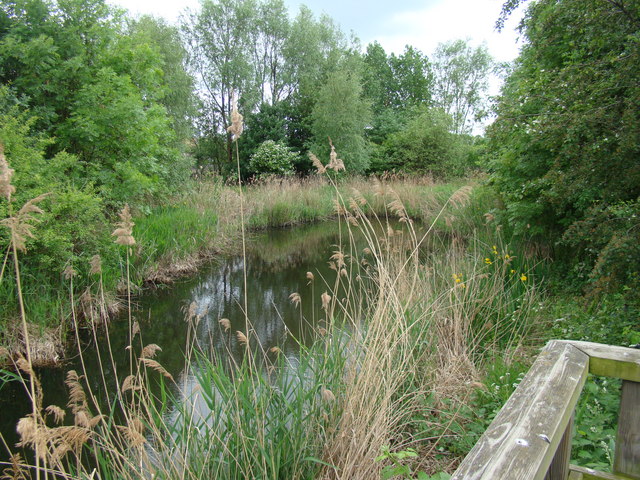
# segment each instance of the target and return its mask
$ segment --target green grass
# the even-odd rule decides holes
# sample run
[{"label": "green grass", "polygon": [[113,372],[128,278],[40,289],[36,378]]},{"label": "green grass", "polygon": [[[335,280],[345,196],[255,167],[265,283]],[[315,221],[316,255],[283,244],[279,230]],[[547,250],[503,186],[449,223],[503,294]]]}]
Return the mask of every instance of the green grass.
[{"label": "green grass", "polygon": [[135,234],[138,242],[143,250],[142,255],[153,261],[170,256],[177,259],[192,255],[214,244],[217,235],[218,221],[217,211],[198,211],[186,205],[160,207],[152,211],[150,215],[136,218]]}]

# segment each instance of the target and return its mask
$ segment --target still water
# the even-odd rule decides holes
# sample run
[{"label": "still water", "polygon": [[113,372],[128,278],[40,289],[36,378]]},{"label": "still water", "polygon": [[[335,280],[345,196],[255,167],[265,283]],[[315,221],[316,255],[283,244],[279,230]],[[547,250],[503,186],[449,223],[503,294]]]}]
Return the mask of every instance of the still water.
[{"label": "still water", "polygon": [[[329,222],[290,229],[278,229],[251,235],[247,248],[247,315],[264,350],[277,346],[294,364],[300,344],[311,343],[314,329],[322,327],[325,312],[321,307],[321,295],[332,288],[337,273],[329,268],[329,258],[339,248],[348,252],[351,247],[347,238],[340,238],[338,223]],[[244,259],[240,255],[215,260],[192,278],[181,281],[170,287],[148,291],[134,299],[133,317],[140,327],[140,334],[134,338],[134,347],[138,352],[143,345],[158,344],[162,349],[155,358],[175,379],[173,387],[176,398],[188,393],[195,385],[194,366],[185,364],[185,348],[193,340],[205,352],[240,359],[244,351],[233,332],[245,330],[243,290]],[[98,398],[104,398],[105,386],[113,394],[124,377],[129,373],[128,328],[127,313],[112,321],[107,333],[103,328],[94,340],[90,332],[84,332],[82,355],[87,371],[88,382]],[[17,420],[31,411],[24,388],[15,381],[4,385],[0,391],[0,432],[11,449],[18,440],[15,430]],[[54,404],[64,408],[68,400],[68,393],[64,383],[66,372],[72,369],[82,372],[80,356],[76,354],[62,368],[44,369],[39,372],[45,396],[43,406]],[[190,307],[200,317],[194,332],[190,333],[185,318]],[[293,292],[298,292],[302,299],[300,305],[294,305],[289,298]],[[231,327],[227,333],[219,321],[222,317],[230,320]],[[6,447],[0,443],[0,461],[7,459]],[[308,279],[307,272],[314,274],[313,283]],[[108,361],[110,349],[114,363]]]}]

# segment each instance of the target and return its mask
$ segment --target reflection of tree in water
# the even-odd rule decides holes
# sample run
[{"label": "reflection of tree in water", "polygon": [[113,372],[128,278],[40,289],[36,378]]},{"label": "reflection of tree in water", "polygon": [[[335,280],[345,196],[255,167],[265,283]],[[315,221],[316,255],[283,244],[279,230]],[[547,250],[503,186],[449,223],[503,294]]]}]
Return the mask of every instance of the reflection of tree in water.
[{"label": "reflection of tree in water", "polygon": [[292,229],[274,229],[253,235],[248,245],[248,254],[251,260],[256,260],[268,272],[275,272],[279,270],[300,268],[304,265],[315,264],[326,261],[325,254],[330,250],[330,246],[339,243],[337,222],[325,222]]},{"label": "reflection of tree in water", "polygon": [[[247,295],[248,314],[254,334],[249,334],[252,350],[259,352],[258,342],[269,358],[275,360],[275,354],[269,352],[270,347],[277,346],[288,359],[291,366],[296,364],[300,342],[309,345],[315,336],[315,327],[325,327],[326,313],[321,307],[320,295],[327,290],[335,297],[332,291],[337,272],[330,269],[328,263],[339,241],[335,222],[292,229],[280,229],[253,236],[250,243],[247,265],[248,290]],[[220,259],[191,279],[177,283],[169,288],[149,292],[136,300],[138,307],[134,313],[142,332],[135,338],[134,351],[139,353],[143,345],[154,343],[162,348],[156,359],[176,378],[176,385],[168,385],[176,399],[188,397],[196,386],[194,371],[198,366],[185,364],[185,350],[190,339],[185,315],[191,304],[195,303],[195,312],[200,318],[195,329],[195,339],[204,354],[233,368],[234,362],[240,362],[246,350],[238,341],[235,331],[247,332],[243,311],[243,260],[240,256]],[[128,372],[128,323],[126,314],[122,319],[112,321],[108,332],[118,373],[118,380],[109,361],[102,361],[108,388],[114,393]],[[64,373],[71,369],[82,370],[76,358],[63,370],[43,374],[47,404],[66,405],[67,393],[63,383]],[[84,349],[84,357],[89,371],[87,377],[100,397],[102,385],[96,347],[104,359],[108,358],[107,332],[99,333],[97,344]],[[20,405],[25,402],[24,392],[12,392],[13,398],[3,395],[0,401],[0,408],[12,419],[24,414]],[[352,259],[356,263],[346,268],[355,272],[361,256],[350,252],[362,252],[364,243],[353,248],[344,240],[347,266]],[[5,438],[15,439],[15,421],[1,423]],[[292,305],[289,296],[294,292],[301,294],[300,306]],[[227,333],[219,321],[222,317],[229,319],[231,327]],[[315,278],[313,286],[307,278],[306,272],[312,272]],[[337,296],[341,300],[346,294],[341,290]],[[255,358],[262,358],[261,352]]]}]

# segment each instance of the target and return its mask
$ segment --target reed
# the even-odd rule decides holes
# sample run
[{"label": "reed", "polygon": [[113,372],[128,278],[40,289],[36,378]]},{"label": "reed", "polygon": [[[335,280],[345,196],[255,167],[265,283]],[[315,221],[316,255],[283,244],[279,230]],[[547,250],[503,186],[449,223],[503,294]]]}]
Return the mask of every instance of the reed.
[{"label": "reed", "polygon": [[[311,347],[300,346],[300,357],[294,362],[277,347],[266,350],[247,317],[244,331],[233,331],[229,319],[217,319],[223,352],[241,352],[240,361],[229,355],[219,356],[219,346],[188,342],[183,372],[168,372],[155,357],[162,346],[144,343],[140,325],[129,315],[128,362],[118,366],[112,357],[99,359],[103,367],[121,371],[116,387],[109,385],[104,374],[96,380],[86,372],[68,372],[68,406],[43,405],[38,379],[26,360],[21,364],[31,393],[33,412],[19,421],[21,444],[35,449],[35,464],[15,457],[5,465],[5,475],[62,478],[199,478],[289,478],[366,479],[379,477],[385,464],[376,460],[383,451],[414,448],[420,452],[420,468],[431,471],[437,463],[435,452],[452,416],[437,415],[446,403],[465,403],[494,355],[515,356],[527,344],[531,321],[530,311],[537,298],[534,263],[502,239],[500,231],[484,222],[484,217],[459,220],[473,208],[486,212],[486,205],[473,207],[475,189],[468,185],[432,187],[409,185],[398,179],[340,181],[329,175],[304,182],[290,181],[272,186],[202,188],[173,212],[161,212],[162,221],[133,220],[125,210],[114,234],[125,254],[125,272],[136,255],[135,247],[156,237],[157,253],[169,254],[173,246],[162,246],[161,238],[169,238],[172,227],[157,228],[178,213],[215,204],[221,210],[204,228],[220,237],[238,234],[238,223],[266,227],[272,220],[338,217],[342,238],[328,259],[335,275],[325,278],[302,272],[313,286],[312,300],[292,291],[293,303],[314,301],[324,318]],[[90,267],[94,280],[85,300],[89,318],[99,317],[105,292],[100,262],[94,258]],[[185,328],[195,330],[206,314],[195,307],[187,309]],[[335,150],[326,166],[317,158],[319,170],[341,169]],[[94,385],[104,387],[107,403],[99,401]],[[415,214],[427,224],[422,234],[415,226]],[[366,239],[366,248],[356,250],[355,236]],[[389,221],[399,218],[401,229]],[[131,281],[125,278],[129,298]],[[468,228],[456,231],[464,221]],[[280,218],[279,208],[288,209]],[[85,355],[79,343],[78,355]]]}]

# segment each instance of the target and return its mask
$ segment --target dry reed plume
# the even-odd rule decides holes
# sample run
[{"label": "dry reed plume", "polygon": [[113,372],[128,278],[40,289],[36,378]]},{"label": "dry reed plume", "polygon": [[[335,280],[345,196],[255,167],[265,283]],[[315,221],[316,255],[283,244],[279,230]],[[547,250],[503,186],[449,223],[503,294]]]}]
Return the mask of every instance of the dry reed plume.
[{"label": "dry reed plume", "polygon": [[132,235],[134,224],[128,205],[125,205],[119,213],[120,220],[117,224],[117,228],[111,234],[116,237],[115,242],[120,245],[128,246],[132,246],[136,243],[134,238]]}]

